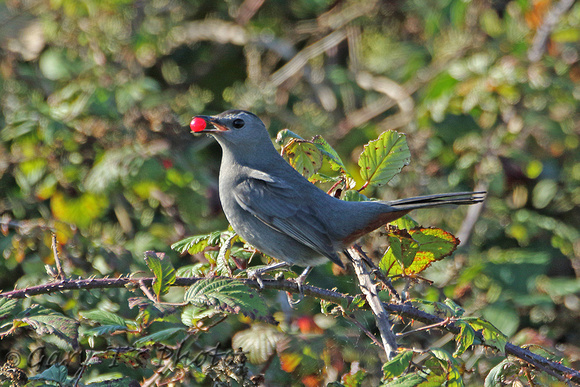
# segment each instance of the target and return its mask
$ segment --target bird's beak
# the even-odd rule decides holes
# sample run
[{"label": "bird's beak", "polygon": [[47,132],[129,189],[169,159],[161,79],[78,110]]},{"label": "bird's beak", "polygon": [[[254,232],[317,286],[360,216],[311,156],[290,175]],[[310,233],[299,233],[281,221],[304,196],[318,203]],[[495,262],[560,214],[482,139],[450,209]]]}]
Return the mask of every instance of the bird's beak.
[{"label": "bird's beak", "polygon": [[223,132],[228,130],[228,128],[220,123],[219,118],[213,116],[209,116],[199,115],[201,116],[196,116],[191,120],[190,127],[192,131],[196,133],[211,132]]}]

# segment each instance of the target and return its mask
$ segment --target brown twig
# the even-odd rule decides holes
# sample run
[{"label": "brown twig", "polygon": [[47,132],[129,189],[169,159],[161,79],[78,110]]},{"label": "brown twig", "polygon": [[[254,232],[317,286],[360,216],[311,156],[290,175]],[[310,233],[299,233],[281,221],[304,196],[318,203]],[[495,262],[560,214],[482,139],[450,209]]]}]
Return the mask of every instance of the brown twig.
[{"label": "brown twig", "polygon": [[414,330],[396,334],[397,337],[404,337],[418,332],[427,330],[439,327],[443,327],[453,321],[449,317],[444,320],[440,322],[428,325],[415,329]]},{"label": "brown twig", "polygon": [[278,86],[298,72],[307,64],[309,60],[321,54],[330,48],[337,45],[346,38],[346,30],[337,30],[305,48],[295,55],[292,59],[273,74],[270,79],[271,85]]},{"label": "brown twig", "polygon": [[[154,277],[142,278],[120,277],[121,278],[83,279],[61,281],[0,293],[0,298],[21,299],[33,296],[70,290],[89,289],[120,288],[129,287],[139,288],[139,280],[147,286],[152,286]],[[562,381],[580,384],[580,372],[543,357],[532,352],[528,349],[507,343],[505,347],[505,352],[549,374]],[[383,303],[383,308],[389,313],[428,324],[436,324],[445,321],[445,319],[423,311],[407,303],[401,304]],[[339,304],[354,302],[354,297],[346,294],[335,291],[302,284],[303,295]],[[263,279],[264,289],[279,290],[296,293],[300,292],[297,284],[291,281],[281,279],[277,280]],[[190,286],[203,279],[198,277],[188,278],[178,277],[172,286]],[[460,331],[460,327],[451,322],[440,328],[457,335]],[[255,289],[259,289],[259,284],[255,280],[239,279],[244,284]],[[485,346],[485,340],[480,332],[476,332],[477,337]]]},{"label": "brown twig", "polygon": [[57,271],[58,278],[63,281],[67,280],[66,279],[66,276],[63,269],[61,265],[60,259],[57,246],[57,238],[56,233],[52,232],[52,246],[53,254]]},{"label": "brown twig", "polygon": [[351,315],[344,313],[343,316],[354,324],[372,341],[376,345],[384,351],[384,347],[382,343],[360,322],[356,319],[354,315]]},{"label": "brown twig", "polygon": [[139,286],[142,291],[148,299],[156,303],[159,302],[159,301],[155,295],[149,289],[152,284],[152,283],[148,286],[141,278],[138,283],[139,283]]}]

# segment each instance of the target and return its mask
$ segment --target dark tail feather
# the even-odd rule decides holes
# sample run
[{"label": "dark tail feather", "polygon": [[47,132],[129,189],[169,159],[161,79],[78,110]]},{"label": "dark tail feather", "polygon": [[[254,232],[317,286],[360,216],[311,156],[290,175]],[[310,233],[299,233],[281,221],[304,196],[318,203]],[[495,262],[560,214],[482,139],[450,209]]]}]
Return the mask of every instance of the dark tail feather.
[{"label": "dark tail feather", "polygon": [[410,211],[415,209],[451,205],[468,205],[482,202],[485,199],[486,191],[479,191],[475,192],[463,192],[440,194],[421,196],[384,202],[386,204],[400,211]]}]

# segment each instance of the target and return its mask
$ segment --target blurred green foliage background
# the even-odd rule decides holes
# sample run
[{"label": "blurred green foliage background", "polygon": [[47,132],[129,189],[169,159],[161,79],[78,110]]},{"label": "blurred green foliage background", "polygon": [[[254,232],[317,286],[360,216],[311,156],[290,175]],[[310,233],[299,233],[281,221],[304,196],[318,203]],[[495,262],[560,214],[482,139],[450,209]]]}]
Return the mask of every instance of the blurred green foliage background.
[{"label": "blurred green foliage background", "polygon": [[[518,344],[541,344],[576,362],[580,357],[580,232],[580,4],[576,3],[556,18],[556,23],[544,34],[546,16],[559,2],[544,0],[485,1],[267,0],[163,0],[141,1],[119,0],[8,0],[0,3],[0,214],[3,234],[0,238],[0,288],[6,290],[50,281],[43,265],[53,263],[49,231],[56,228],[66,272],[73,277],[114,276],[147,270],[142,257],[145,250],[166,251],[176,267],[204,260],[202,255],[179,257],[168,246],[186,236],[227,229],[217,196],[218,146],[209,138],[191,136],[187,127],[192,115],[217,113],[230,108],[248,109],[263,118],[273,136],[286,127],[306,138],[319,134],[335,147],[354,175],[362,146],[388,128],[406,132],[412,155],[411,164],[387,186],[364,194],[383,199],[442,192],[484,189],[490,192],[481,214],[464,209],[423,211],[412,216],[423,225],[443,227],[467,243],[452,257],[431,267],[427,275],[436,287],[421,284],[411,289],[412,295],[434,301],[446,296],[458,301],[470,314],[484,316]],[[126,307],[127,291],[80,292],[73,300],[63,293],[36,300],[75,318],[81,310],[101,308],[131,319],[135,313]],[[316,269],[309,283],[355,291],[352,276],[330,277],[330,267]],[[378,233],[365,239],[365,249],[376,258],[384,252],[385,242]],[[15,335],[0,341],[0,356],[15,346],[25,348],[31,343]],[[305,301],[293,315],[293,320],[318,313],[316,301]],[[346,363],[365,360],[351,352],[360,342],[339,345]],[[475,386],[492,365],[484,363],[470,376]],[[354,325],[335,329],[335,336],[360,335]],[[241,328],[232,323],[223,333],[222,342]],[[483,355],[473,353],[472,366]]]}]

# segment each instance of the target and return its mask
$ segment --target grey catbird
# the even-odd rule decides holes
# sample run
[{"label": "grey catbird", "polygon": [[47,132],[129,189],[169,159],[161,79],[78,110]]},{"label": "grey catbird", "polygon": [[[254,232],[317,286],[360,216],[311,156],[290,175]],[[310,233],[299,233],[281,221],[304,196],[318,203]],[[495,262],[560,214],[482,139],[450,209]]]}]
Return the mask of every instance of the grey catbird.
[{"label": "grey catbird", "polygon": [[229,110],[215,116],[197,116],[192,119],[190,126],[193,132],[207,132],[217,140],[223,151],[219,179],[219,194],[225,215],[233,228],[242,238],[264,253],[290,264],[309,267],[323,263],[328,259],[344,268],[337,252],[342,251],[359,238],[385,224],[399,218],[412,210],[451,204],[458,205],[479,203],[483,200],[485,192],[466,192],[430,195],[390,201],[375,201],[353,202],[343,201],[328,194],[311,183],[284,160],[274,147],[264,124],[255,114],[241,110]]}]

